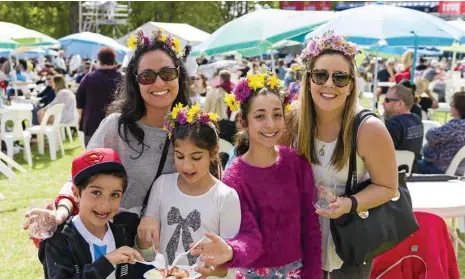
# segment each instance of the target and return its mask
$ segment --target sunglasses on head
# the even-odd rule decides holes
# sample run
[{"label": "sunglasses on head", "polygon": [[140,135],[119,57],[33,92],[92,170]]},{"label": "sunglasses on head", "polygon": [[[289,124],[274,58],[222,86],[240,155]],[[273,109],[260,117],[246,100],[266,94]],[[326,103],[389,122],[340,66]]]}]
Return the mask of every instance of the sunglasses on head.
[{"label": "sunglasses on head", "polygon": [[135,75],[137,79],[140,84],[145,85],[153,84],[156,80],[159,75],[161,79],[165,81],[171,81],[177,78],[179,74],[179,72],[177,68],[171,67],[164,67],[159,71],[157,72],[149,69],[145,70],[140,73]]},{"label": "sunglasses on head", "polygon": [[318,85],[324,85],[328,80],[331,75],[332,79],[332,80],[336,87],[340,87],[341,88],[347,86],[353,78],[353,76],[347,73],[340,71],[338,71],[330,73],[329,71],[325,70],[319,70],[318,69],[310,71],[310,74],[312,82]]},{"label": "sunglasses on head", "polygon": [[391,98],[387,97],[384,99],[386,103],[388,103],[396,101],[400,101],[400,99],[396,98]]}]

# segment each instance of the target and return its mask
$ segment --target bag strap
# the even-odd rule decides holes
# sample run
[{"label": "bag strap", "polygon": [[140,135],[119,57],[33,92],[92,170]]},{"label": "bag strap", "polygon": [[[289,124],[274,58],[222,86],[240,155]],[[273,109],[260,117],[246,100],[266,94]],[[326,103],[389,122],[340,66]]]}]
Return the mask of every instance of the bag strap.
[{"label": "bag strap", "polygon": [[377,117],[377,115],[371,111],[367,109],[363,109],[356,114],[353,124],[353,131],[352,146],[350,155],[349,160],[349,165],[348,176],[346,184],[346,190],[345,192],[346,196],[350,196],[354,191],[357,185],[357,165],[356,161],[357,149],[357,143],[358,131],[361,125],[367,117],[373,116]]},{"label": "bag strap", "polygon": [[165,164],[170,143],[168,135],[165,140],[165,142],[160,160],[158,165],[158,169],[156,174],[154,178],[144,199],[140,216],[144,216],[146,208],[149,198],[152,187],[157,178],[161,175]]}]

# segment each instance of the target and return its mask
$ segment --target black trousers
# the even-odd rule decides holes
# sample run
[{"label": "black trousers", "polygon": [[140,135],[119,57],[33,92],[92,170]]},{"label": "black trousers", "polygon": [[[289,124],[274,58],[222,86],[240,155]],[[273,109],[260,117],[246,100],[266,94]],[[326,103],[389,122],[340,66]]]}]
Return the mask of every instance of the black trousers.
[{"label": "black trousers", "polygon": [[324,272],[324,279],[369,279],[370,277],[371,270],[372,266],[372,262],[370,262],[365,265],[358,267],[357,267],[350,265],[344,263],[341,268],[341,269],[334,270],[331,272]]},{"label": "black trousers", "polygon": [[86,134],[84,140],[85,138],[84,142],[85,140],[85,146],[87,147],[88,144],[91,138],[91,136],[88,136]]}]

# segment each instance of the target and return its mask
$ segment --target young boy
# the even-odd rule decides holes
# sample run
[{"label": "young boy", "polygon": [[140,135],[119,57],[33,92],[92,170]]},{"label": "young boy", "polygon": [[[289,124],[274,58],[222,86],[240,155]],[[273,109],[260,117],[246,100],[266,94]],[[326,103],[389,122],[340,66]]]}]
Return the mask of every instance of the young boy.
[{"label": "young boy", "polygon": [[72,167],[73,191],[79,202],[79,214],[68,219],[64,224],[59,227],[52,237],[41,242],[39,250],[39,257],[44,267],[45,278],[55,279],[72,278],[131,278],[130,270],[128,264],[134,264],[136,260],[144,260],[138,252],[130,247],[134,245],[134,236],[127,235],[124,229],[108,221],[117,214],[123,193],[127,185],[127,176],[118,154],[112,149],[99,148],[89,150],[73,160]]}]

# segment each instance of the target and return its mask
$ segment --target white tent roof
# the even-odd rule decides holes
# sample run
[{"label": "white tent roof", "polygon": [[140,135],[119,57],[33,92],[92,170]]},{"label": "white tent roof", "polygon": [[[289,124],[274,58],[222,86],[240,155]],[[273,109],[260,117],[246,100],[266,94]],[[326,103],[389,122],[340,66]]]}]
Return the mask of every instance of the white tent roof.
[{"label": "white tent roof", "polygon": [[[173,36],[179,39],[182,47],[186,46],[188,44],[192,46],[199,44],[210,36],[210,34],[203,31],[188,24],[180,23],[172,23],[152,22],[148,22],[143,25],[139,27],[147,34],[151,34],[153,30],[164,29],[165,33],[171,34]],[[137,29],[116,40],[121,44],[126,45],[128,38],[135,33]]]},{"label": "white tent roof", "polygon": [[464,21],[460,18],[459,18],[456,20],[448,21],[448,23],[460,29],[465,31],[465,21]]}]

